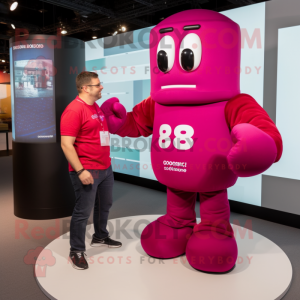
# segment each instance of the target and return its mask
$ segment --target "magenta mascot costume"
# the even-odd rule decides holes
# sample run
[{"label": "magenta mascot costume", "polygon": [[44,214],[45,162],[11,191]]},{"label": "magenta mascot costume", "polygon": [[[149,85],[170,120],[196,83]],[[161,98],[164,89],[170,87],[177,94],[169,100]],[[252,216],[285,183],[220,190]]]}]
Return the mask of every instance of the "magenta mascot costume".
[{"label": "magenta mascot costume", "polygon": [[[227,17],[214,11],[195,9],[178,13],[165,19],[151,30],[150,41],[151,95],[133,108],[132,112],[127,113],[116,97],[104,102],[101,108],[107,120],[110,132],[123,136],[136,137],[153,135],[151,147],[151,160],[153,170],[158,181],[167,187],[167,213],[148,225],[141,234],[141,244],[146,253],[157,258],[172,258],[185,254],[191,266],[200,271],[221,273],[230,271],[234,268],[238,254],[237,244],[229,221],[230,209],[226,190],[235,184],[238,177],[254,176],[263,172],[280,159],[282,152],[282,142],[280,134],[275,125],[260,105],[249,95],[240,93],[240,66],[241,44],[240,29],[238,25]],[[195,204],[197,191],[200,196],[200,210],[201,222],[196,224]]]}]

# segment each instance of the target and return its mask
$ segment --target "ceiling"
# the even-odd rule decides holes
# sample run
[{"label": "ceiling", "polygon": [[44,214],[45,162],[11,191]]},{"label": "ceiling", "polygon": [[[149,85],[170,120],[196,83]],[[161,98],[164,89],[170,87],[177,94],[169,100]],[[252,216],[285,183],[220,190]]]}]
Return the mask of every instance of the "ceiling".
[{"label": "ceiling", "polygon": [[[20,0],[16,11],[10,11],[9,6],[9,1],[5,0],[0,0],[0,69],[4,68],[8,69],[8,42],[9,38],[15,35],[15,31],[11,26],[12,23],[17,28],[24,28],[31,34],[56,34],[57,30],[61,31],[63,27],[67,31],[67,35],[86,41],[91,40],[92,36],[103,37],[111,35],[116,31],[120,32],[121,25],[126,27],[126,31],[130,31],[158,24],[163,19],[178,12],[195,8],[200,8],[218,11],[222,11],[262,2],[266,0],[131,0],[127,1],[123,0]],[[1,60],[4,59],[4,64]]]}]

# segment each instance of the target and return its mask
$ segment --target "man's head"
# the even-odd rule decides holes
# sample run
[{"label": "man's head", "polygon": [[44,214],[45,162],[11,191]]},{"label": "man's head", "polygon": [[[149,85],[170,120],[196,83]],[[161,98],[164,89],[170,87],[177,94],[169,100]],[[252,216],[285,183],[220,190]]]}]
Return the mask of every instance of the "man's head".
[{"label": "man's head", "polygon": [[101,98],[101,92],[103,88],[98,77],[98,73],[84,71],[77,75],[76,80],[76,87],[80,95],[88,96],[89,98],[93,98],[96,102],[96,100]]}]

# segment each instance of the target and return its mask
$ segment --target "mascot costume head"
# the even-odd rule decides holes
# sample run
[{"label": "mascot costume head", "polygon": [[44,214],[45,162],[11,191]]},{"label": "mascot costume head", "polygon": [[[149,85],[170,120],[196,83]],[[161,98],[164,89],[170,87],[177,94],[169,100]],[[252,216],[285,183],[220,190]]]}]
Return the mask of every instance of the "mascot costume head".
[{"label": "mascot costume head", "polygon": [[195,9],[178,13],[167,18],[161,22],[151,30],[150,37],[151,94],[152,99],[161,104],[176,104],[180,105],[193,104],[197,105],[202,104],[212,103],[232,98],[240,93],[240,71],[241,41],[239,25],[227,17],[217,12],[206,10]]}]

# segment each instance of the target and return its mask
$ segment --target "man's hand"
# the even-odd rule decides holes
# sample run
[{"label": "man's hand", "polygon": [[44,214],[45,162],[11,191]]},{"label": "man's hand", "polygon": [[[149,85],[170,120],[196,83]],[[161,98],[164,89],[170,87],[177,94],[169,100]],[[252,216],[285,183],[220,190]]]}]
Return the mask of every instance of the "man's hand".
[{"label": "man's hand", "polygon": [[[74,147],[74,145],[76,137],[68,136],[61,136],[61,146],[64,153],[68,161],[71,165],[74,170],[81,170],[84,168],[83,167],[79,159],[76,151]],[[91,174],[91,173],[86,170],[85,170],[80,174],[79,178],[83,184],[93,184],[94,182],[93,178]]]},{"label": "man's hand", "polygon": [[109,132],[113,134],[118,131],[118,129],[122,127],[124,124],[126,120],[126,110],[124,106],[119,102],[118,98],[114,97],[107,100],[101,105],[101,109],[105,116],[108,125],[109,131]]},{"label": "man's hand", "polygon": [[79,175],[79,178],[83,185],[85,185],[94,184],[94,180],[92,175],[89,171],[85,170]]}]

